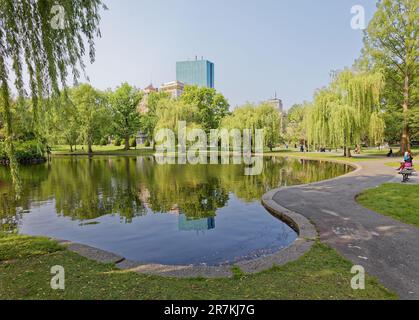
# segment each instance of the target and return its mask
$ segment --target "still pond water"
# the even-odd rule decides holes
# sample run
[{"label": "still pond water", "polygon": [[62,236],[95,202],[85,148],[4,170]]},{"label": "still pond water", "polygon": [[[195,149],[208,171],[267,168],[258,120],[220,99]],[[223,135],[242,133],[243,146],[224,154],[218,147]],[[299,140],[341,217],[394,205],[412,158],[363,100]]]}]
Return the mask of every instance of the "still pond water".
[{"label": "still pond water", "polygon": [[48,164],[21,167],[23,191],[19,200],[15,200],[11,186],[9,173],[6,168],[0,166],[0,230],[15,230],[23,234],[48,236],[90,245],[119,254],[129,259],[141,262],[168,264],[195,264],[218,265],[252,258],[272,253],[291,244],[298,236],[290,227],[267,212],[261,204],[261,195],[274,188],[317,181],[339,176],[352,170],[349,166],[333,163],[272,157],[264,158],[263,173],[257,176],[244,176],[244,165],[158,165],[152,157],[97,157],[93,158],[57,157]]}]

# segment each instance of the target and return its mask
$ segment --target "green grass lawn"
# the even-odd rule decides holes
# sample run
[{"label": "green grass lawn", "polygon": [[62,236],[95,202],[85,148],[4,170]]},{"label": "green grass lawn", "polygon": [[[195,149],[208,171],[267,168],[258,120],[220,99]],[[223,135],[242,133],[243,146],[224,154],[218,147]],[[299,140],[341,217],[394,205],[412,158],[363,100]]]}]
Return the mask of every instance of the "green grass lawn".
[{"label": "green grass lawn", "polygon": [[419,185],[408,185],[388,183],[389,184],[384,184],[376,188],[367,190],[357,197],[357,201],[362,205],[372,210],[409,224],[419,227]]},{"label": "green grass lawn", "polygon": [[[46,239],[4,235],[0,235],[0,299],[178,299],[182,300],[195,299],[397,299],[396,295],[390,292],[378,283],[374,278],[367,276],[366,290],[356,291],[351,289],[350,282],[352,275],[350,271],[352,265],[328,246],[318,243],[306,254],[297,261],[254,275],[243,275],[239,270],[235,270],[235,277],[230,279],[179,279],[144,275],[116,269],[111,265],[97,263],[84,258],[59,246],[54,242]],[[66,279],[64,291],[55,291],[50,288],[50,268],[56,265],[64,266]]]},{"label": "green grass lawn", "polygon": [[[303,158],[301,157],[326,160],[338,160],[352,162],[374,161],[378,159],[384,159],[388,151],[383,149],[381,150],[374,148],[363,149],[362,154],[361,155],[357,155],[352,152],[352,158],[343,157],[343,153],[333,151],[324,153],[314,152],[302,153],[295,149],[291,148],[289,149],[275,149],[271,152],[267,148],[264,153],[266,155],[275,155],[296,157]],[[139,147],[136,149],[132,148],[126,152],[123,146],[106,145],[108,146],[92,146],[94,156],[95,155],[112,155],[116,156],[133,155],[131,156],[140,155],[147,155],[154,154],[154,150],[149,148]],[[87,155],[87,146],[77,145],[76,150],[71,153],[68,145],[57,145],[52,148],[52,153],[55,155]],[[419,150],[416,146],[413,150],[414,154],[419,152]]]},{"label": "green grass lawn", "polygon": [[[92,146],[93,153],[99,155],[132,155],[151,154],[155,152],[152,149],[139,147],[135,148],[131,148],[129,151],[125,151],[123,146],[118,146],[108,145],[106,146]],[[78,145],[74,151],[71,154],[69,146],[63,145],[59,145],[52,148],[52,153],[55,155],[87,155],[87,146]]]},{"label": "green grass lawn", "polygon": [[[326,159],[343,160],[351,162],[369,161],[373,161],[379,159],[386,159],[386,156],[390,149],[365,148],[363,148],[360,155],[356,154],[351,150],[352,158],[347,158],[343,156],[343,151],[341,150],[329,152],[322,153],[318,152],[309,152],[301,153],[298,149],[292,148],[287,149],[279,148],[277,149],[273,149],[273,151],[265,150],[265,153],[269,154],[273,154],[277,153],[279,154],[293,156],[302,157],[306,157],[322,159]],[[412,151],[413,155],[419,155],[419,147],[412,147]],[[399,148],[397,147],[392,147],[394,153],[398,152]]]},{"label": "green grass lawn", "polygon": [[306,158],[322,160],[337,160],[349,162],[354,162],[375,161],[380,159],[384,159],[387,157],[383,154],[378,154],[374,153],[372,154],[368,153],[364,153],[360,155],[355,155],[353,154],[351,158],[344,157],[342,153],[336,152],[328,152],[324,153],[316,152],[309,152],[301,153],[303,152],[281,150],[280,151],[266,152],[265,155],[274,155],[295,157],[302,158]]},{"label": "green grass lawn", "polygon": [[385,165],[391,167],[395,168],[399,168],[401,164],[401,160],[400,162],[391,162],[385,163]]}]

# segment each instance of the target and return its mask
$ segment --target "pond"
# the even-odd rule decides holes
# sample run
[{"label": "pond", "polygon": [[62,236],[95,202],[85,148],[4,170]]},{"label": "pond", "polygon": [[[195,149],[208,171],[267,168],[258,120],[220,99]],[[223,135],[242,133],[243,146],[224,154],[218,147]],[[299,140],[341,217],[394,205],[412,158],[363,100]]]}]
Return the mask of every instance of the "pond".
[{"label": "pond", "polygon": [[290,245],[297,237],[297,233],[287,225],[270,214],[261,204],[261,195],[274,188],[317,181],[339,176],[352,170],[350,166],[334,163],[273,157],[265,157],[262,174],[257,176],[244,176],[244,165],[158,165],[153,157],[109,157],[100,156],[92,158],[82,157],[54,157],[52,162],[34,166],[21,167],[23,189],[20,199],[16,201],[7,168],[0,166],[0,230],[15,230],[23,234],[48,236],[89,245],[119,254],[128,259],[140,262],[178,265],[193,264],[218,265],[250,259],[275,252]]}]

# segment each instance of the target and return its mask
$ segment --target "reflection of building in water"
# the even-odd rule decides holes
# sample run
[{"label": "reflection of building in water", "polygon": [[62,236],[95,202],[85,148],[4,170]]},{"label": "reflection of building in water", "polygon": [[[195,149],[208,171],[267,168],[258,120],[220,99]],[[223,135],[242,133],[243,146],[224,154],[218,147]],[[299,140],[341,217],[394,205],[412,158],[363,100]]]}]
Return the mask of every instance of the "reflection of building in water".
[{"label": "reflection of building in water", "polygon": [[149,207],[150,209],[150,204],[149,200],[150,198],[150,194],[149,190],[145,187],[140,189],[138,193],[138,197],[141,201],[144,207],[148,209]]},{"label": "reflection of building in water", "polygon": [[[186,215],[182,213],[180,208],[178,204],[172,204],[169,210],[165,210],[164,214],[177,215],[178,217],[178,227],[179,231],[204,231],[208,230],[215,229],[215,217],[204,218],[200,219],[188,219]],[[137,195],[141,202],[144,208],[151,209],[150,197],[151,199],[151,194],[148,188],[144,186],[141,186],[138,191]]]},{"label": "reflection of building in water", "polygon": [[208,230],[215,229],[215,218],[213,217],[206,218],[200,219],[188,219],[184,214],[180,214],[178,220],[178,226],[180,231],[203,231]]}]

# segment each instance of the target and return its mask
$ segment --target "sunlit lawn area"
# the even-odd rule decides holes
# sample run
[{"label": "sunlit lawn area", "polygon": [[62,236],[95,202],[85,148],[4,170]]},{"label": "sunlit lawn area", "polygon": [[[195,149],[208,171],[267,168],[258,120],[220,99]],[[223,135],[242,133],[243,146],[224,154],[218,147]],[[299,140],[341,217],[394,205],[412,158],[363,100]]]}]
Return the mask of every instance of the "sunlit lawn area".
[{"label": "sunlit lawn area", "polygon": [[401,161],[399,162],[391,162],[385,163],[385,165],[391,167],[395,168],[399,168],[400,167]]},{"label": "sunlit lawn area", "polygon": [[359,195],[357,199],[360,204],[372,210],[409,224],[419,227],[419,185],[386,184],[384,184],[376,188],[368,190]]},{"label": "sunlit lawn area", "polygon": [[[149,148],[142,147],[132,148],[127,151],[124,150],[124,146],[116,146],[112,145],[100,146],[94,145],[92,147],[94,154],[105,155],[134,155],[148,153],[153,153],[154,151]],[[81,155],[87,155],[87,146],[79,145],[74,148],[72,153],[70,151],[70,147],[66,145],[57,145],[52,148],[52,153],[58,155],[62,154]]]},{"label": "sunlit lawn area", "polygon": [[[352,290],[349,282],[353,276],[350,272],[351,264],[332,249],[320,243],[315,244],[312,250],[295,262],[254,275],[243,275],[239,270],[235,270],[235,277],[230,279],[179,279],[144,275],[115,269],[112,265],[100,264],[86,259],[59,246],[54,242],[44,238],[32,238],[0,234],[0,299],[200,299],[393,299],[398,298],[382,286],[373,278],[367,276],[366,290]],[[50,288],[50,268],[56,264],[65,267],[65,291],[55,291]]]},{"label": "sunlit lawn area", "polygon": [[[322,153],[318,152],[300,152],[299,150],[292,148],[288,149],[279,149],[275,149],[271,152],[265,150],[265,154],[270,155],[292,156],[293,157],[309,158],[329,160],[339,160],[348,162],[352,162],[375,161],[381,159],[395,159],[389,164],[385,164],[394,167],[400,166],[398,161],[397,163],[397,159],[403,160],[401,157],[395,156],[392,158],[387,158],[386,156],[389,151],[388,149],[368,148],[364,148],[360,154],[355,154],[352,150],[351,152],[352,156],[348,158],[343,156],[343,151],[339,150],[338,151],[334,150]],[[419,147],[415,146],[412,149],[413,154],[416,155],[419,153]],[[398,148],[393,146],[393,152],[397,153]]]},{"label": "sunlit lawn area", "polygon": [[[275,155],[299,157],[306,157],[318,159],[322,159],[341,160],[350,162],[373,161],[379,159],[384,159],[389,150],[373,148],[363,149],[362,153],[359,155],[352,153],[352,157],[348,158],[343,156],[343,153],[339,151],[335,151],[322,153],[318,152],[299,152],[299,150],[292,148],[289,149],[279,148],[272,151],[267,149],[264,151],[265,155]],[[132,148],[128,151],[125,151],[123,146],[118,146],[110,145],[102,146],[94,145],[92,148],[94,154],[105,155],[138,155],[154,153],[154,150],[149,147],[144,147],[140,146],[136,148]],[[77,155],[87,155],[87,146],[79,145],[74,148],[73,152],[70,152],[70,147],[66,145],[57,145],[52,148],[53,154],[58,155],[66,154]],[[419,147],[413,147],[412,150],[414,154],[419,153]],[[391,166],[396,166],[394,161]],[[396,152],[395,148],[392,149]]]},{"label": "sunlit lawn area", "polygon": [[342,153],[336,152],[327,152],[323,153],[317,152],[307,152],[301,153],[303,152],[291,151],[281,150],[279,151],[274,151],[265,154],[270,155],[274,155],[287,156],[305,158],[312,158],[322,160],[320,159],[329,160],[339,160],[349,162],[375,161],[378,159],[384,159],[386,155],[374,154],[370,154],[364,153],[360,155],[354,155],[351,157],[344,157]]}]

